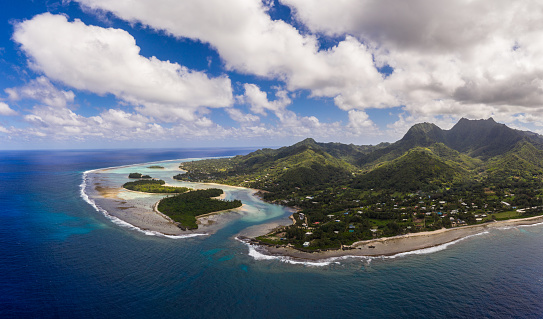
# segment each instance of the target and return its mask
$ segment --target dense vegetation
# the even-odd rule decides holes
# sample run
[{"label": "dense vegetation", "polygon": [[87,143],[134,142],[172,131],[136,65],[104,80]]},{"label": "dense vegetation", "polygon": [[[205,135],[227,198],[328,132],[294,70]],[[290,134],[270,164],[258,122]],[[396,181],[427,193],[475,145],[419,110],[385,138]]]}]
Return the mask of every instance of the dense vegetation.
[{"label": "dense vegetation", "polygon": [[196,221],[196,217],[203,214],[236,208],[242,206],[242,202],[238,200],[229,201],[210,198],[219,196],[224,192],[220,189],[206,189],[204,190],[197,190],[174,196],[162,199],[157,207],[159,211],[167,215],[175,221],[180,223],[182,228],[187,229],[194,229],[198,228]]},{"label": "dense vegetation", "polygon": [[297,208],[299,213],[293,214],[297,223],[258,239],[271,244],[287,244],[302,249],[316,249],[339,248],[357,241],[379,237],[489,222],[502,219],[519,218],[541,214],[543,207],[543,138],[535,133],[514,130],[491,119],[475,121],[462,119],[450,130],[443,130],[433,124],[425,123],[414,125],[402,139],[394,143],[374,146],[359,146],[334,143],[317,143],[311,139],[275,150],[263,149],[244,156],[182,163],[180,167],[188,172],[174,177],[179,180],[215,182],[261,189],[260,196],[267,201]]},{"label": "dense vegetation", "polygon": [[128,177],[132,179],[138,179],[142,178],[144,179],[148,179],[152,178],[151,176],[147,175],[143,175],[140,173],[130,173]]},{"label": "dense vegetation", "polygon": [[162,166],[157,165],[153,165],[146,168],[153,169],[164,169],[164,167]]},{"label": "dense vegetation", "polygon": [[123,187],[129,190],[151,193],[184,193],[191,189],[185,187],[179,187],[163,186],[166,182],[162,180],[137,180],[139,181],[128,182],[123,185]]}]

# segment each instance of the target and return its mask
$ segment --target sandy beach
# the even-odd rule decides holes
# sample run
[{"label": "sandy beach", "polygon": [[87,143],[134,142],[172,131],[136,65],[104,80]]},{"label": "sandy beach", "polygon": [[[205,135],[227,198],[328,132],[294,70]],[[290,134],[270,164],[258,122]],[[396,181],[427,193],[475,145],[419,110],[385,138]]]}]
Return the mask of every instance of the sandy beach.
[{"label": "sandy beach", "polygon": [[[320,260],[337,257],[348,256],[386,256],[438,246],[481,233],[493,228],[512,227],[523,225],[529,225],[543,222],[543,216],[538,216],[527,218],[493,222],[477,225],[459,227],[426,232],[421,232],[398,236],[356,242],[349,246],[344,246],[343,249],[311,252],[305,252],[289,247],[260,245],[254,238],[268,233],[277,227],[291,225],[293,220],[287,218],[250,227],[243,230],[238,234],[238,238],[253,245],[257,246],[260,252],[268,255],[287,256],[295,259],[306,260]],[[153,194],[130,191],[117,187],[109,187],[93,182],[92,186],[101,198],[109,200],[109,207],[105,208],[109,214],[141,229],[168,235],[211,234],[215,232],[231,220],[239,218],[246,207],[245,205],[235,209],[210,213],[197,217],[197,222],[200,227],[196,230],[182,230],[172,219],[158,211],[157,206],[162,197],[158,194]],[[128,200],[123,198],[123,193],[139,193],[143,196],[149,196],[146,200],[136,198]],[[199,183],[211,186],[226,186],[220,184],[210,183]],[[95,173],[103,172],[108,169],[95,171]],[[219,198],[223,199],[226,194],[222,194]],[[256,193],[260,190],[250,189]],[[242,187],[228,186],[242,189]]]},{"label": "sandy beach", "polygon": [[269,255],[286,256],[296,259],[313,261],[345,256],[390,256],[405,252],[413,251],[437,246],[455,241],[463,238],[481,233],[493,228],[513,227],[523,225],[531,225],[543,222],[543,216],[536,216],[527,218],[493,222],[483,224],[425,232],[416,233],[392,237],[369,240],[356,242],[342,250],[337,250],[319,251],[310,253],[287,247],[257,245],[259,244],[248,236],[240,235],[240,239],[246,242],[259,246],[259,252]]},{"label": "sandy beach", "polygon": [[[99,207],[105,211],[112,218],[116,218],[123,222],[131,225],[144,232],[149,231],[158,234],[170,236],[182,236],[198,234],[212,234],[229,222],[241,216],[241,212],[247,207],[243,206],[238,208],[210,213],[197,217],[198,230],[184,230],[179,227],[177,223],[167,216],[158,211],[157,206],[160,200],[166,196],[172,194],[162,194],[148,193],[129,190],[122,187],[112,187],[115,185],[107,185],[105,180],[100,175],[100,173],[106,173],[113,168],[104,169],[92,171],[88,176],[89,180],[86,190]],[[226,194],[222,193],[217,199],[224,199]],[[174,185],[166,185],[169,186],[178,187]]]}]

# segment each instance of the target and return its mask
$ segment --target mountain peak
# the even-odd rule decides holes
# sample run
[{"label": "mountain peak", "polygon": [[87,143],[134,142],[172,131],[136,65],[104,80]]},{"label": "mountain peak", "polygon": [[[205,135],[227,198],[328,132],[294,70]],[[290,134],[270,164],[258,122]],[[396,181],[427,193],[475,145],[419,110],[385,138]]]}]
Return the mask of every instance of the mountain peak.
[{"label": "mountain peak", "polygon": [[401,141],[409,143],[412,146],[416,145],[421,146],[426,146],[438,142],[443,142],[444,140],[443,130],[433,123],[428,123],[426,122],[417,124],[411,127],[401,140]]},{"label": "mountain peak", "polygon": [[500,124],[495,121],[491,116],[487,119],[471,120],[466,118],[462,118],[455,124],[451,130],[452,131],[456,129],[454,128],[465,128],[466,126],[479,127],[489,128],[497,125],[501,125],[505,126],[504,124]]},{"label": "mountain peak", "polygon": [[504,124],[497,123],[492,117],[487,119],[475,120],[471,120],[463,118],[447,132],[447,141],[449,146],[458,151],[463,152],[469,152],[474,156],[482,156],[487,157],[501,154],[511,149],[523,136],[518,132],[508,127]]},{"label": "mountain peak", "polygon": [[293,145],[295,146],[312,145],[317,145],[316,141],[312,138],[307,138]]}]

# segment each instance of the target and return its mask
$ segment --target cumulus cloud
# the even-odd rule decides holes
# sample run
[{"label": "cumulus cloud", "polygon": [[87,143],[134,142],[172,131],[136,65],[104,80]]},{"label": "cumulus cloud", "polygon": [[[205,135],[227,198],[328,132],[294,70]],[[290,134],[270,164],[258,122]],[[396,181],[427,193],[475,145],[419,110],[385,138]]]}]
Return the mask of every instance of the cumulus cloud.
[{"label": "cumulus cloud", "polygon": [[313,32],[333,36],[352,35],[362,42],[367,44],[374,56],[376,64],[380,66],[389,65],[395,70],[382,84],[387,92],[393,92],[401,103],[419,111],[425,111],[424,105],[430,106],[427,110],[429,115],[435,112],[436,101],[444,101],[449,113],[463,116],[475,113],[484,114],[495,113],[504,115],[514,113],[514,109],[525,112],[536,112],[543,103],[543,44],[539,40],[543,35],[543,3],[535,0],[516,2],[502,0],[492,1],[476,0],[472,1],[456,0],[441,2],[422,0],[403,1],[399,0],[344,0],[331,2],[324,0],[279,0],[293,9],[298,20],[305,24]]},{"label": "cumulus cloud", "polygon": [[161,130],[161,126],[155,123],[151,123],[149,119],[139,114],[127,112],[121,110],[111,109],[106,110],[96,116],[85,117],[67,108],[62,108],[47,106],[36,106],[26,115],[22,118],[31,126],[11,132],[15,135],[24,136],[32,135],[42,137],[46,137],[53,140],[86,140],[92,138],[97,138],[109,140],[135,140],[140,139],[147,140],[151,138],[162,138],[165,134]]},{"label": "cumulus cloud", "polygon": [[288,97],[288,93],[286,91],[278,89],[276,93],[277,99],[274,101],[269,101],[266,92],[261,91],[257,85],[253,84],[244,84],[245,93],[242,100],[249,104],[252,112],[262,115],[266,115],[266,111],[277,112],[282,111],[285,107],[291,103],[291,99]]},{"label": "cumulus cloud", "polygon": [[[517,1],[452,0],[445,3],[425,0],[337,0],[278,0],[292,9],[297,20],[305,25],[303,32],[282,20],[274,20],[269,16],[275,2],[256,0],[209,1],[141,0],[76,0],[91,12],[110,13],[132,23],[139,23],[177,38],[189,38],[208,44],[217,51],[226,70],[274,80],[278,87],[267,92],[254,84],[244,84],[242,97],[237,101],[248,106],[246,113],[235,107],[230,80],[227,76],[211,77],[202,72],[190,70],[176,63],[141,56],[133,37],[124,30],[84,25],[79,19],[70,23],[66,17],[47,13],[17,24],[13,38],[29,58],[30,66],[58,83],[99,94],[112,94],[135,107],[129,111],[107,110],[94,117],[84,118],[66,108],[74,100],[72,91],[58,90],[43,76],[22,87],[5,90],[11,100],[35,99],[44,105],[34,108],[24,119],[33,126],[32,135],[48,134],[61,124],[80,134],[108,134],[118,126],[121,136],[152,134],[163,136],[225,136],[233,138],[263,136],[335,136],[339,137],[376,134],[377,127],[365,111],[369,108],[401,107],[403,112],[396,121],[388,126],[388,136],[400,136],[412,125],[421,121],[431,121],[447,129],[460,117],[477,118],[495,117],[496,121],[526,123],[543,126],[543,50],[543,3],[537,0]],[[307,90],[310,98],[330,97],[341,110],[347,111],[348,123],[323,123],[313,116],[301,116],[288,109],[294,91]],[[240,127],[226,128],[212,122],[207,109],[225,106],[225,111]],[[15,115],[9,106],[0,104],[0,115]],[[390,66],[394,72],[386,76],[378,72],[378,67]],[[260,123],[260,116],[273,115],[268,122],[276,121],[276,125]],[[321,47],[323,38],[334,45]],[[172,122],[166,128],[157,123]]]},{"label": "cumulus cloud", "polygon": [[226,110],[230,117],[231,118],[235,121],[241,123],[250,123],[257,122],[261,119],[259,117],[253,114],[248,114],[244,113],[240,110],[235,108],[228,108],[230,109],[226,109]]},{"label": "cumulus cloud", "polygon": [[376,130],[376,126],[370,119],[367,113],[362,111],[352,110],[348,112],[349,122],[347,126],[355,132],[359,134],[369,130],[371,131]]},{"label": "cumulus cloud", "polygon": [[194,119],[194,112],[201,107],[227,107],[233,103],[233,99],[230,79],[225,76],[210,78],[205,73],[191,70],[178,64],[160,60],[155,57],[147,58],[139,54],[140,49],[131,35],[124,30],[86,25],[78,19],[70,23],[65,16],[45,13],[26,21],[16,24],[13,37],[30,59],[29,63],[32,68],[43,73],[48,77],[80,90],[84,90],[103,95],[110,93],[123,100],[141,107],[141,112],[151,114],[164,120],[171,120],[176,117],[189,120]]},{"label": "cumulus cloud", "polygon": [[162,30],[176,37],[194,39],[208,43],[218,51],[228,69],[284,81],[288,90],[308,89],[316,97],[337,97],[338,105],[344,109],[375,107],[385,107],[396,103],[396,99],[382,84],[383,78],[374,65],[372,54],[364,44],[352,37],[348,37],[330,49],[320,51],[318,39],[315,35],[301,33],[294,27],[281,20],[272,20],[268,13],[270,2],[239,0],[226,1],[218,0],[205,1],[193,0],[179,2],[175,0],[156,0],[152,1],[138,0],[115,1],[99,0],[78,0],[82,5],[98,10],[106,10],[125,20],[132,22],[140,22],[157,30]]},{"label": "cumulus cloud", "polygon": [[329,123],[322,123],[319,119],[314,116],[300,116],[286,107],[292,102],[288,97],[285,91],[277,89],[276,95],[277,99],[273,101],[268,100],[268,95],[255,84],[245,84],[245,93],[242,99],[245,103],[249,104],[250,108],[253,112],[265,115],[268,110],[276,116],[279,121],[275,127],[269,127],[265,132],[271,136],[311,137],[333,138],[340,139],[346,136],[360,135],[361,133],[374,134],[377,129],[367,115],[367,114],[361,111],[349,110],[349,123],[346,127],[339,122]]},{"label": "cumulus cloud", "polygon": [[3,102],[0,102],[0,115],[7,116],[13,116],[18,115],[18,113],[9,107],[9,105]]},{"label": "cumulus cloud", "polygon": [[29,82],[27,85],[20,87],[4,89],[11,100],[30,99],[36,100],[46,105],[57,107],[66,107],[67,104],[74,102],[75,94],[71,91],[66,91],[58,90],[47,78],[42,76]]},{"label": "cumulus cloud", "polygon": [[[470,1],[456,0],[439,3],[424,0],[402,1],[344,0],[331,2],[326,0],[280,0],[284,4],[290,6],[298,20],[307,26],[310,32],[302,33],[282,20],[272,20],[268,13],[270,6],[260,1],[186,1],[182,3],[172,0],[147,1],[141,0],[114,1],[98,0],[79,0],[80,3],[93,9],[108,11],[127,21],[140,22],[157,30],[162,30],[176,37],[196,39],[211,44],[222,57],[228,69],[284,81],[286,90],[309,90],[312,97],[333,97],[336,105],[345,111],[406,105],[405,111],[427,112],[430,116],[435,110],[436,101],[445,101],[448,112],[457,116],[469,116],[476,113],[509,115],[515,109],[533,113],[543,102],[543,45],[539,40],[543,35],[542,3],[534,0],[518,3],[502,0],[489,2],[481,0]],[[329,49],[320,49],[319,38],[322,34],[342,39]],[[262,114],[275,106],[254,103],[253,113]],[[388,65],[394,69],[393,73],[385,77],[375,68]],[[427,109],[422,106],[435,105]]]}]

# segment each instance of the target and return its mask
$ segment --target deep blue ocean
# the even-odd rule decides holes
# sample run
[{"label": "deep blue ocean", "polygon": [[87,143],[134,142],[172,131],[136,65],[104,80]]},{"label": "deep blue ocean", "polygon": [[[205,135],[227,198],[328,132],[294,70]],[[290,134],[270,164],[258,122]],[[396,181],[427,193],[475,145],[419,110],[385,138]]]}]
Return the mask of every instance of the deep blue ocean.
[{"label": "deep blue ocean", "polygon": [[164,160],[247,154],[251,149],[174,149],[168,150],[21,151],[0,151],[0,318],[340,318],[543,318],[543,225],[498,229],[436,249],[388,258],[348,259],[319,266],[286,263],[279,260],[257,260],[248,254],[250,248],[233,238],[240,231],[255,224],[242,220],[233,221],[214,235],[182,239],[173,239],[148,235],[113,223],[81,198],[80,193],[83,172],[92,169]]}]

